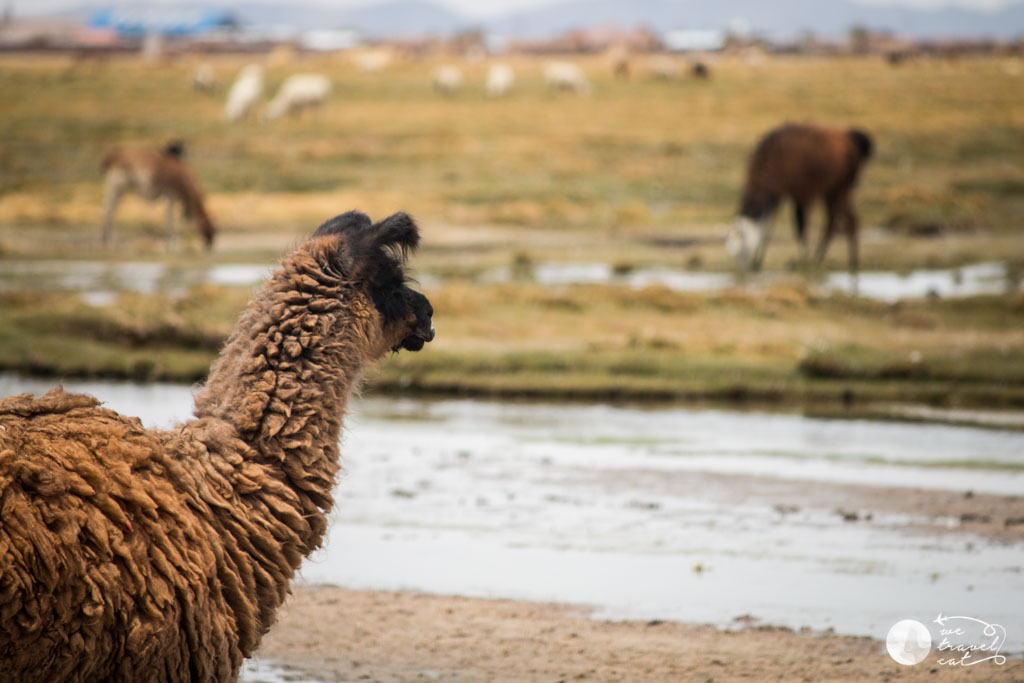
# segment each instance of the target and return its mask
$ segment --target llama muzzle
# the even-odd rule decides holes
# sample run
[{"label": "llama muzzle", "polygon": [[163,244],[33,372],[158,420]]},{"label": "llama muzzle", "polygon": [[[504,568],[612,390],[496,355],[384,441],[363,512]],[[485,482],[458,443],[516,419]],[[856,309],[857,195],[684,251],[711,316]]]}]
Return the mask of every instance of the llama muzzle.
[{"label": "llama muzzle", "polygon": [[418,293],[413,293],[416,300],[416,322],[411,332],[394,350],[404,349],[412,351],[420,351],[425,344],[433,340],[435,336],[435,328],[432,320],[433,310],[432,306],[426,297]]}]

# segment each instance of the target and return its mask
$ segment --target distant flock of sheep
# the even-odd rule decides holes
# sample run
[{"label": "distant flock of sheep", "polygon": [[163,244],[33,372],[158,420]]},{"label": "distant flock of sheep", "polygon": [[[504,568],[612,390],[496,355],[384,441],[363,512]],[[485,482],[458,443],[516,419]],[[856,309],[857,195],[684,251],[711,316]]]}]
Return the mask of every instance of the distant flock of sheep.
[{"label": "distant flock of sheep", "polygon": [[[331,91],[331,80],[323,74],[302,73],[289,76],[261,112],[260,120],[270,122],[286,114],[296,115],[305,109],[323,104]],[[243,67],[228,90],[223,116],[226,121],[238,121],[255,111],[264,94],[265,86],[264,69],[262,65],[253,63]],[[543,66],[543,80],[549,89],[587,95],[593,91],[590,82],[580,65],[565,61],[550,61]],[[512,67],[504,63],[495,63],[488,68],[483,88],[489,97],[500,97],[507,94],[515,84],[516,76]],[[465,79],[462,69],[452,64],[445,64],[435,70],[432,77],[433,88],[440,95],[452,96],[464,87]],[[671,56],[659,55],[651,59],[648,66],[651,77],[661,80],[677,79],[684,72],[681,63]],[[216,77],[212,66],[204,63],[197,67],[193,75],[193,86],[198,91],[211,93],[216,91]],[[363,72],[380,71],[390,60],[389,54],[381,52],[368,52],[357,55],[356,66]],[[612,56],[611,65],[616,76],[629,76],[628,60]],[[703,62],[695,62],[690,69],[694,76],[706,78],[709,71]]]},{"label": "distant flock of sheep", "polygon": [[[543,70],[544,80],[548,87],[555,90],[564,90],[581,94],[589,94],[591,90],[590,83],[582,69],[578,65],[568,62],[555,61],[546,63]],[[511,66],[503,63],[496,63],[489,68],[485,79],[484,88],[487,95],[493,97],[504,96],[515,83],[515,73]],[[433,85],[437,92],[444,95],[454,94],[462,87],[464,79],[461,69],[454,65],[448,64],[440,67],[434,72]]]},{"label": "distant flock of sheep", "polygon": [[[286,114],[297,114],[304,109],[322,104],[330,92],[331,84],[329,78],[321,74],[304,73],[290,76],[282,84],[274,97],[264,109],[261,118],[265,121],[272,121]],[[262,65],[250,64],[243,68],[229,90],[224,109],[224,118],[229,121],[238,121],[252,111],[263,96],[264,88],[264,71]],[[198,86],[200,72],[197,70],[196,81]]]}]

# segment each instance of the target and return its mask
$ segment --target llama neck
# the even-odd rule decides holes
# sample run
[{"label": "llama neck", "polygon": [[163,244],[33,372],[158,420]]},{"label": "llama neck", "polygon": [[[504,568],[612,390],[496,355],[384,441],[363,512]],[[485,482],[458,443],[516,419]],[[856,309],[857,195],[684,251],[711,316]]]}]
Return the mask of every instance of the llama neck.
[{"label": "llama neck", "polygon": [[[358,385],[366,347],[369,312],[359,301],[344,301],[343,285],[336,277],[325,273],[308,253],[301,252],[276,273],[250,305],[213,368],[205,387],[196,398],[195,417],[229,424],[232,437],[244,443],[241,462],[247,467],[257,466],[261,477],[283,485],[290,491],[283,496],[308,527],[299,536],[303,556],[319,546],[326,528],[325,514],[333,505],[331,492],[338,467],[341,422],[350,393]],[[267,483],[250,495],[258,499],[265,495]]]},{"label": "llama neck", "polygon": [[319,547],[325,534],[339,456],[338,447],[342,417],[351,391],[356,387],[369,349],[379,348],[372,304],[318,264],[328,262],[315,244],[289,258],[250,304],[196,398],[195,419],[167,437],[177,442],[169,452],[181,454],[182,486],[198,507],[207,509],[219,536],[217,560],[220,589],[234,612],[242,656],[252,655],[271,623],[303,558]]},{"label": "llama neck", "polygon": [[186,183],[181,189],[180,193],[182,200],[188,209],[189,213],[197,223],[208,223],[210,222],[202,197],[196,188]]},{"label": "llama neck", "polygon": [[753,220],[760,220],[774,211],[778,204],[778,198],[771,193],[767,191],[754,188],[748,188],[744,193],[741,199],[740,206],[740,215],[745,216]]},{"label": "llama neck", "polygon": [[202,195],[197,185],[184,168],[179,168],[171,183],[171,189],[180,199],[186,207],[186,211],[207,241],[211,241],[213,234],[212,222],[206,210]]}]

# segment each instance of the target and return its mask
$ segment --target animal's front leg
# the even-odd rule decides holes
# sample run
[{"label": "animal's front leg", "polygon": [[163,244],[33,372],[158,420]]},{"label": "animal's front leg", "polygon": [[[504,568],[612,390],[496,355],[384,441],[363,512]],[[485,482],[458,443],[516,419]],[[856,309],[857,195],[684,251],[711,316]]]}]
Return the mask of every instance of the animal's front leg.
[{"label": "animal's front leg", "polygon": [[120,183],[111,180],[107,182],[104,202],[102,234],[102,241],[105,246],[110,244],[112,237],[113,220],[116,209],[124,190],[124,186]]},{"label": "animal's front leg", "polygon": [[806,232],[806,217],[807,209],[806,205],[800,202],[794,202],[794,212],[795,232],[801,251],[801,259],[804,264],[810,262],[810,250]]},{"label": "animal's front leg", "polygon": [[827,214],[825,228],[817,248],[816,259],[819,264],[823,263],[828,250],[829,245],[835,233],[839,227],[839,222],[844,211],[841,197],[836,196],[826,198],[826,212]]},{"label": "animal's front leg", "polygon": [[167,200],[166,228],[167,234],[166,236],[168,249],[170,251],[178,251],[178,238],[175,223],[175,205],[176,203],[174,198],[169,197]]}]

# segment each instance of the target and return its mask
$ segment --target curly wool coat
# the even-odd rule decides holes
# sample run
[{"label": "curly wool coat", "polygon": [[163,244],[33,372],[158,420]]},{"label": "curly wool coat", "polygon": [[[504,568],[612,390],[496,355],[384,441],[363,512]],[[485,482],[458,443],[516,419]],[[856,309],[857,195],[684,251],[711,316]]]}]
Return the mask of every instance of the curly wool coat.
[{"label": "curly wool coat", "polygon": [[96,399],[56,389],[37,399],[23,394],[0,403],[0,681],[220,681],[236,679],[243,659],[252,654],[269,628],[302,559],[322,543],[339,456],[338,443],[345,404],[363,365],[398,347],[418,318],[385,321],[352,268],[344,266],[354,247],[344,235],[332,234],[314,238],[289,257],[248,307],[196,401],[195,419],[169,431],[145,430],[139,421],[100,407]]}]

